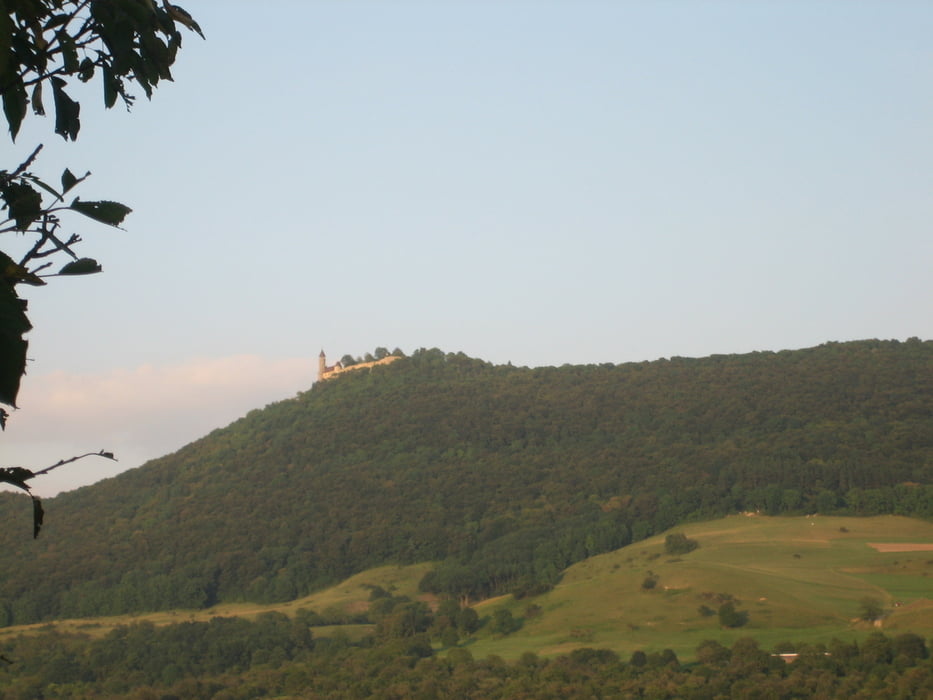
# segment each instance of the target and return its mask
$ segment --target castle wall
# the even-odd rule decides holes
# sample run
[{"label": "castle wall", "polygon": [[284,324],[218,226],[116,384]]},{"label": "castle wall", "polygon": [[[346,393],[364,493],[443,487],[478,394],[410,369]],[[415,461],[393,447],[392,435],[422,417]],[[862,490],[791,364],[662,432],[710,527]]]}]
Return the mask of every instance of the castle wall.
[{"label": "castle wall", "polygon": [[328,367],[320,374],[319,379],[323,380],[332,378],[341,374],[352,371],[390,363],[401,358],[396,355],[390,355],[378,360],[367,362],[359,363],[345,367],[338,364],[332,367]]}]

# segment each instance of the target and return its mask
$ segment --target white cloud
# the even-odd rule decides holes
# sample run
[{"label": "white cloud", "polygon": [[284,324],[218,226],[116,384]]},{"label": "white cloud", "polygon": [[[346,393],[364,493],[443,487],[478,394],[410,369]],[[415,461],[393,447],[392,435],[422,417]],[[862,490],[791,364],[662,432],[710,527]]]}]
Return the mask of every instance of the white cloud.
[{"label": "white cloud", "polygon": [[17,465],[37,469],[80,453],[105,449],[114,452],[120,463],[91,458],[62,468],[33,481],[37,493],[46,496],[93,482],[171,452],[213,430],[271,402],[289,398],[310,387],[316,372],[316,359],[305,357],[271,361],[254,355],[239,355],[229,357],[196,359],[181,365],[167,366],[144,365],[133,369],[116,369],[106,373],[77,375],[58,372],[25,378],[19,397],[20,410],[13,412],[4,435],[3,467]]}]

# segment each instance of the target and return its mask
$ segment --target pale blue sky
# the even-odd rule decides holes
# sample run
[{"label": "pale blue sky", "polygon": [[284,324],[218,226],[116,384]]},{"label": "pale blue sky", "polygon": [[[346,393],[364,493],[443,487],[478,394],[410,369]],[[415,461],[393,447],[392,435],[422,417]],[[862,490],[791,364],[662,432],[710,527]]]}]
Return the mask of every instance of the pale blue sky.
[{"label": "pale blue sky", "polygon": [[[95,172],[79,195],[118,199],[134,207],[124,232],[87,227],[83,252],[102,261],[106,274],[30,290],[32,364],[15,420],[26,424],[29,404],[42,417],[52,372],[62,381],[79,376],[93,398],[93,382],[134,375],[158,376],[182,431],[165,427],[166,407],[141,420],[153,433],[125,439],[123,468],[169,451],[246,411],[309,386],[318,350],[359,355],[379,346],[406,350],[435,346],[496,362],[530,366],[627,361],[805,347],[835,339],[933,337],[933,4],[926,2],[391,2],[189,2],[183,5],[198,19],[208,38],[186,37],[171,83],[128,113],[100,107],[98,86],[83,100],[79,142],[65,145],[41,119],[22,131],[16,153],[47,144],[37,170],[55,179],[63,166]],[[238,367],[227,382],[244,384],[236,402],[219,396],[215,412],[204,401],[209,392],[165,379],[212,366]],[[73,443],[47,439],[48,419],[18,452],[15,421],[4,435],[11,461],[54,462],[61,454],[36,457],[37,443],[58,451]],[[102,405],[80,432],[93,449],[122,443]],[[149,391],[128,381],[129,403],[145,417]],[[288,366],[291,379],[265,383],[263,371]],[[228,362],[233,356],[253,357],[246,365]]]}]

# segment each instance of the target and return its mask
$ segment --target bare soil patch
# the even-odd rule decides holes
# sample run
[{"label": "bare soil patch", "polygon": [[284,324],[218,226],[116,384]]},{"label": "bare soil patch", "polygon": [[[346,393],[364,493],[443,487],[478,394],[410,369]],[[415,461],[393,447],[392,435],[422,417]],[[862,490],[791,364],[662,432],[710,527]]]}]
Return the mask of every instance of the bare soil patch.
[{"label": "bare soil patch", "polygon": [[933,543],[866,543],[871,547],[880,552],[898,552],[921,551],[933,551]]}]

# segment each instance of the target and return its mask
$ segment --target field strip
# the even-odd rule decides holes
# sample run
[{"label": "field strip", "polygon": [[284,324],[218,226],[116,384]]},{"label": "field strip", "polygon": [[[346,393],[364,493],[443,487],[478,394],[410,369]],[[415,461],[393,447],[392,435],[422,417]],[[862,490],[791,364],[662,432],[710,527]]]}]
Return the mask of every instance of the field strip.
[{"label": "field strip", "polygon": [[880,552],[899,552],[922,551],[933,551],[933,543],[877,543],[867,542],[869,546]]},{"label": "field strip", "polygon": [[870,585],[863,579],[842,569],[831,567],[820,569],[796,568],[771,568],[763,565],[743,564],[734,564],[722,562],[708,562],[708,566],[712,569],[729,570],[764,576],[771,580],[775,585],[782,581],[807,586],[813,586],[830,590],[849,591]]}]

